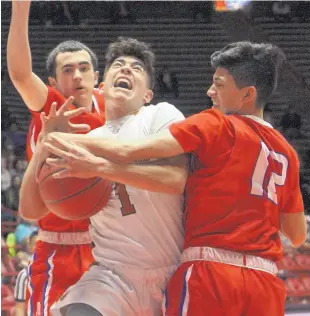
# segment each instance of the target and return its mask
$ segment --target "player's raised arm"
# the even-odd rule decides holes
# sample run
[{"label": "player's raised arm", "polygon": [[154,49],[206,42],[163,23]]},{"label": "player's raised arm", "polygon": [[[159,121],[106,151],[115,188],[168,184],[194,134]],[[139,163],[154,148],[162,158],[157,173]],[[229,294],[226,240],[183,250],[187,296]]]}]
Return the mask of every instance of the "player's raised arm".
[{"label": "player's raised arm", "polygon": [[48,91],[47,87],[43,82],[32,70],[32,61],[29,42],[28,32],[30,1],[12,1],[12,13],[7,46],[7,62],[9,75],[15,87],[23,99],[28,108],[34,111],[39,111],[42,109],[47,97]]}]

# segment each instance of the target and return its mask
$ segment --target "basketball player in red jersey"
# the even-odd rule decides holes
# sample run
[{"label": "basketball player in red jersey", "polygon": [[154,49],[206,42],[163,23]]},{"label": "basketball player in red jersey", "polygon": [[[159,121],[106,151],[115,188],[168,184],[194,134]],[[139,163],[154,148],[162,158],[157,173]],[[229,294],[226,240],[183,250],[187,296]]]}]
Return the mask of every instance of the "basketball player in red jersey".
[{"label": "basketball player in red jersey", "polygon": [[[280,49],[270,44],[256,44],[248,42],[236,42],[211,55],[211,64],[214,69],[213,83],[207,93],[211,97],[216,108],[204,111],[170,127],[168,131],[133,142],[112,142],[108,139],[92,140],[86,135],[50,134],[45,146],[61,158],[47,158],[48,163],[66,168],[58,177],[72,176],[87,177],[87,162],[93,155],[86,151],[85,146],[98,156],[125,162],[154,158],[170,157],[189,152],[195,157],[192,172],[187,182],[185,225],[185,241],[181,264],[168,284],[163,309],[163,315],[217,316],[228,315],[233,316],[284,315],[286,291],[282,281],[276,277],[277,271],[275,262],[282,257],[282,247],[279,233],[284,234],[296,248],[306,240],[306,223],[302,198],[299,185],[299,162],[297,154],[281,134],[263,119],[264,107],[276,88],[279,68],[285,57]],[[93,168],[99,167],[104,177],[104,168],[109,165],[108,160],[97,158]]]},{"label": "basketball player in red jersey", "polygon": [[[53,101],[61,105],[69,95],[75,97],[75,102],[71,109],[84,108],[86,112],[73,118],[72,123],[86,123],[93,129],[103,125],[104,121],[104,107],[103,98],[94,88],[97,83],[98,75],[97,69],[98,63],[96,55],[86,46],[76,41],[67,41],[60,44],[49,54],[46,64],[49,77],[49,86],[46,86],[40,78],[32,72],[32,65],[28,34],[28,26],[30,1],[12,1],[12,16],[8,40],[7,53],[7,61],[10,78],[32,114],[32,119],[30,124],[27,142],[27,152],[30,159],[35,148],[36,141],[41,129],[40,112],[49,113]],[[67,288],[78,281],[83,273],[93,261],[91,250],[91,240],[88,230],[89,220],[66,221],[50,213],[39,220],[39,240],[36,245],[32,261],[28,268],[30,280],[28,288],[28,315],[49,315],[49,308]],[[33,204],[33,196],[29,196],[26,211],[22,216],[27,219],[32,220],[39,218],[41,207]]]}]

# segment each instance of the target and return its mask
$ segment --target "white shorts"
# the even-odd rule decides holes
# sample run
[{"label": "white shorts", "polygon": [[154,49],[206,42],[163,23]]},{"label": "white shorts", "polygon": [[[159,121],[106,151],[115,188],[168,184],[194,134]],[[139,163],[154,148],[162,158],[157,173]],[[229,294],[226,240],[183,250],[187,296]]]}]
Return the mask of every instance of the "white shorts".
[{"label": "white shorts", "polygon": [[127,267],[117,267],[110,268],[98,264],[94,264],[75,285],[71,286],[55,304],[51,308],[51,314],[54,316],[63,316],[69,304],[82,303],[90,305],[97,310],[104,316],[156,316],[161,314],[161,306],[163,299],[165,289],[168,281],[175,270],[177,266],[172,266],[155,269],[134,269]]}]

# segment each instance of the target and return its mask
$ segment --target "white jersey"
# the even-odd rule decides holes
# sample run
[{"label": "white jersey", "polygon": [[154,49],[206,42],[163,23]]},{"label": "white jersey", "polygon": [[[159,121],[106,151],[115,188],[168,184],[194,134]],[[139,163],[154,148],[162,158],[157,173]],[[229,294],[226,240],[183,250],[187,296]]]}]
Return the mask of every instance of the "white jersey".
[{"label": "white jersey", "polygon": [[[115,265],[127,265],[145,269],[161,267],[178,264],[180,258],[183,242],[183,195],[175,195],[146,191],[135,187],[116,184],[107,206],[91,218],[91,232],[95,246],[93,253],[95,260],[102,264]],[[100,136],[111,136],[121,140],[139,139],[168,128],[171,123],[184,120],[183,114],[169,103],[163,102],[155,106],[153,105],[142,107],[136,115],[130,115],[117,120],[107,121],[105,125],[90,132],[91,135]]]}]

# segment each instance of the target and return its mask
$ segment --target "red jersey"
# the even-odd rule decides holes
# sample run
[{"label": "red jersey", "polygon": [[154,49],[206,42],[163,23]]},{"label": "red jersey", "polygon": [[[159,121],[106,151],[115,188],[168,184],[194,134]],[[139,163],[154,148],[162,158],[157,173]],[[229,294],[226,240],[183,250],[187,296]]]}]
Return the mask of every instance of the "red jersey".
[{"label": "red jersey", "polygon": [[282,135],[266,122],[254,116],[226,115],[214,109],[204,111],[170,127],[170,131],[182,147],[185,152],[193,152],[196,161],[193,172],[188,178],[186,192],[185,235],[185,249],[189,247],[206,246],[225,249],[260,256],[274,261],[280,259],[282,255],[282,247],[279,235],[279,212],[295,213],[304,211],[303,203],[299,183],[299,161],[296,152],[288,143]]},{"label": "red jersey", "polygon": [[[88,231],[89,219],[69,221],[58,217],[54,213],[50,213],[39,221],[39,225],[42,230],[61,232],[67,232]],[[91,113],[84,113],[69,120],[73,123],[77,124],[86,123],[93,129],[94,129],[103,125],[105,121],[104,102],[103,96],[99,94],[98,90],[93,90],[93,105]],[[32,115],[27,137],[27,155],[29,160],[30,160],[35,149],[35,145],[42,126],[40,118],[40,112],[31,111]],[[47,99],[42,111],[48,114],[52,103],[56,101],[59,108],[65,101],[67,99],[58,91],[52,87],[48,87],[48,94]],[[71,105],[69,109],[74,109],[75,105]]]}]

